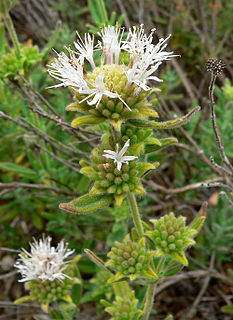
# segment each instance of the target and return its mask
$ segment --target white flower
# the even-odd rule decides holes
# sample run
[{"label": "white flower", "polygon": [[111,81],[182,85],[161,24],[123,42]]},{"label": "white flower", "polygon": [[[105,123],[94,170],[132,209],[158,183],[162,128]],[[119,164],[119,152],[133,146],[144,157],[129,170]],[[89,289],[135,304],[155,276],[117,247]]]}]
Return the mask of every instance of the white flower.
[{"label": "white flower", "polygon": [[92,37],[91,38],[90,34],[85,34],[84,38],[85,44],[83,41],[80,36],[78,32],[77,33],[77,34],[79,38],[79,42],[74,42],[74,44],[79,54],[83,56],[84,58],[88,60],[94,70],[95,66],[95,63],[93,58],[94,44],[94,36]]},{"label": "white flower", "polygon": [[22,250],[23,252],[18,256],[20,257],[16,263],[15,266],[21,274],[22,278],[20,282],[32,280],[36,279],[47,280],[52,281],[56,279],[62,280],[67,277],[70,278],[62,271],[66,268],[66,264],[70,261],[63,261],[75,251],[73,250],[67,249],[67,245],[62,241],[58,244],[57,248],[51,246],[51,237],[44,238],[44,237],[37,242],[34,238],[34,243],[30,244],[31,249],[30,253],[23,249]]},{"label": "white flower", "polygon": [[78,60],[75,56],[74,52],[69,49],[68,52],[69,50],[70,57],[68,57],[63,51],[59,54],[55,51],[58,57],[58,58],[54,60],[54,62],[49,65],[50,69],[47,70],[50,75],[56,79],[61,81],[61,83],[50,87],[49,88],[64,86],[64,87],[69,86],[73,87],[77,92],[79,88],[83,88],[87,87],[87,84],[83,76],[83,56],[80,56]]},{"label": "white flower", "polygon": [[88,100],[89,105],[96,105],[96,109],[97,108],[103,96],[104,95],[105,95],[111,98],[118,98],[124,103],[127,108],[131,111],[131,110],[118,93],[116,93],[109,91],[105,89],[106,84],[104,81],[104,71],[102,71],[97,77],[96,75],[95,84],[89,83],[91,87],[87,87],[78,91],[82,94],[88,94],[88,96],[81,101],[79,102],[81,103],[86,100],[93,96],[95,97],[93,99],[90,103]]},{"label": "white flower", "polygon": [[156,45],[152,44],[153,36],[155,29],[152,29],[148,37],[145,35],[143,26],[142,24],[138,30],[135,26],[129,30],[129,34],[127,40],[122,42],[124,43],[122,48],[130,54],[131,59],[130,68],[125,72],[129,83],[135,83],[144,90],[148,90],[151,88],[146,85],[147,80],[163,81],[157,77],[152,75],[158,68],[162,61],[168,60],[178,55],[173,55],[173,52],[169,52],[163,51],[167,45],[166,41],[170,38],[170,34],[166,39],[161,38]]},{"label": "white flower", "polygon": [[120,172],[123,163],[124,163],[128,164],[128,160],[129,161],[139,158],[136,156],[124,156],[124,155],[128,148],[130,144],[130,139],[128,139],[126,143],[125,143],[123,147],[119,152],[119,146],[120,145],[116,144],[116,152],[111,150],[105,150],[103,151],[107,154],[103,154],[104,157],[109,158],[114,160],[114,163],[117,163],[117,168]]},{"label": "white flower", "polygon": [[[106,63],[109,64],[114,64],[112,63],[118,64],[119,62],[119,56],[121,49],[121,45],[122,39],[124,32],[122,29],[118,28],[118,25],[114,26],[105,26],[102,31],[97,34],[102,38],[102,44],[100,40],[98,44],[100,49],[102,49],[106,57]],[[113,61],[113,57],[115,57],[115,61]]]},{"label": "white flower", "polygon": [[130,69],[125,72],[127,77],[128,83],[134,83],[144,90],[146,91],[150,90],[150,86],[146,85],[147,80],[154,80],[160,82],[164,81],[155,76],[152,76],[152,75],[158,68],[161,63],[162,62],[158,62],[148,70],[142,66],[139,68],[137,68],[137,65],[134,65],[132,69]]}]

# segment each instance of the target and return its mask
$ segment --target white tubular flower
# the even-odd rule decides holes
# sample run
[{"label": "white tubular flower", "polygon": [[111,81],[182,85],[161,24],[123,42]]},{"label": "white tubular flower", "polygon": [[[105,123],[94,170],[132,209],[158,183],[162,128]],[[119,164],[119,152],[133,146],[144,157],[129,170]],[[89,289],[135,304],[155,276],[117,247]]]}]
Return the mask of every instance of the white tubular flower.
[{"label": "white tubular flower", "polygon": [[65,86],[64,87],[70,86],[78,92],[79,88],[83,88],[87,87],[87,84],[83,76],[83,60],[84,60],[83,56],[80,56],[78,60],[70,49],[69,51],[70,57],[68,57],[63,51],[59,54],[55,51],[58,57],[58,58],[54,60],[54,62],[49,65],[48,65],[50,69],[47,70],[50,75],[61,82],[62,83],[49,87],[50,88]]},{"label": "white tubular flower", "polygon": [[58,244],[57,248],[51,246],[51,237],[47,237],[39,240],[38,243],[34,238],[34,243],[30,244],[31,249],[30,253],[23,249],[22,250],[23,252],[18,256],[20,257],[14,266],[18,269],[22,276],[22,279],[18,281],[23,282],[37,279],[53,281],[56,279],[61,280],[65,278],[70,278],[63,272],[66,268],[66,264],[70,261],[63,261],[75,251],[73,250],[67,249],[67,245],[62,241]]},{"label": "white tubular flower", "polygon": [[148,70],[142,66],[138,68],[137,68],[136,64],[132,69],[130,69],[126,72],[127,80],[128,78],[128,83],[134,83],[144,90],[146,91],[150,90],[150,87],[145,83],[149,80],[153,80],[159,82],[160,82],[164,81],[155,76],[152,76],[152,75],[158,68],[161,63],[162,62],[158,62]]},{"label": "white tubular flower", "polygon": [[78,54],[82,55],[86,60],[88,60],[94,70],[95,66],[96,68],[95,63],[93,58],[94,44],[94,34],[92,38],[90,35],[91,34],[85,34],[84,39],[84,43],[80,36],[78,32],[77,33],[77,34],[79,38],[79,42],[74,42],[74,44],[78,52]]},{"label": "white tubular flower", "polygon": [[129,164],[128,163],[128,161],[131,161],[138,158],[137,156],[124,156],[124,155],[128,148],[130,144],[130,139],[128,139],[126,143],[125,143],[123,147],[119,152],[119,146],[120,145],[116,144],[116,152],[111,150],[105,150],[103,151],[107,154],[103,154],[103,158],[104,157],[114,160],[114,163],[117,163],[117,168],[120,172],[123,163]]},{"label": "white tubular flower", "polygon": [[[110,26],[104,27],[102,31],[97,34],[102,38],[102,43],[100,40],[99,43],[99,48],[102,49],[106,57],[106,63],[108,64],[112,64],[114,63],[118,65],[119,63],[119,56],[121,49],[121,44],[124,31],[118,28],[118,25],[114,26]],[[113,58],[113,57],[115,57],[115,62]]]},{"label": "white tubular flower", "polygon": [[103,96],[104,95],[105,95],[111,98],[118,98],[124,103],[127,108],[131,111],[131,110],[118,93],[111,92],[105,89],[106,85],[104,81],[104,71],[102,71],[97,77],[96,75],[95,84],[90,83],[90,88],[88,87],[85,88],[80,90],[80,93],[83,94],[88,94],[88,96],[81,101],[79,102],[81,103],[86,100],[93,96],[94,96],[93,100],[89,102],[88,100],[88,104],[91,105],[96,105],[96,109],[97,108]]}]

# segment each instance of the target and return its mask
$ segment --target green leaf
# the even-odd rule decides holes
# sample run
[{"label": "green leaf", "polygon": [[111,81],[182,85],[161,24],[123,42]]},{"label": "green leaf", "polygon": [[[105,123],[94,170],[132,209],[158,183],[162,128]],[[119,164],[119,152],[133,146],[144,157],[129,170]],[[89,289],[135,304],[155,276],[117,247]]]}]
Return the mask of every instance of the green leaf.
[{"label": "green leaf", "polygon": [[15,172],[19,174],[24,177],[31,179],[38,179],[38,172],[37,174],[34,170],[20,166],[16,164],[8,162],[0,162],[0,168],[6,170],[6,171]]},{"label": "green leaf", "polygon": [[100,122],[104,122],[105,119],[101,117],[90,116],[88,115],[86,116],[82,116],[77,118],[72,121],[71,125],[74,127],[78,127],[80,125],[97,124],[102,123]]},{"label": "green leaf", "polygon": [[178,142],[177,138],[171,137],[167,138],[160,139],[160,140],[161,145],[160,146],[155,144],[149,144],[145,145],[145,153],[150,153],[161,149],[168,146],[169,145],[173,143],[177,143]]},{"label": "green leaf", "polygon": [[2,56],[5,44],[5,31],[3,23],[0,23],[0,59],[1,57]]},{"label": "green leaf", "polygon": [[74,285],[73,283],[71,295],[72,300],[75,304],[77,306],[79,305],[82,294],[82,285],[79,283],[75,283]]},{"label": "green leaf", "polygon": [[51,51],[51,50],[54,46],[59,36],[61,29],[61,21],[58,21],[56,27],[56,28],[52,36],[47,44],[44,48],[42,52],[42,62],[45,62],[48,57],[48,56]]},{"label": "green leaf", "polygon": [[179,262],[185,266],[189,265],[188,264],[188,261],[183,251],[181,250],[179,251],[170,252],[169,255]]},{"label": "green leaf", "polygon": [[58,319],[61,320],[65,320],[62,314],[63,313],[55,309],[51,309],[53,310],[50,310],[49,314],[51,318],[51,319],[58,320]]},{"label": "green leaf", "polygon": [[145,128],[153,128],[159,130],[165,130],[177,128],[185,124],[199,111],[200,111],[200,107],[198,106],[197,106],[187,114],[184,116],[180,118],[163,122],[147,121],[148,120],[136,119],[130,119],[127,121],[135,126]]},{"label": "green leaf", "polygon": [[229,305],[227,305],[222,307],[221,310],[226,313],[233,314],[233,304]]},{"label": "green leaf", "polygon": [[87,194],[71,201],[72,202],[66,203],[61,203],[59,206],[60,209],[65,210],[69,212],[83,214],[92,212],[102,208],[107,207],[111,204],[113,199],[112,195],[98,194],[100,195],[91,195]]},{"label": "green leaf", "polygon": [[164,276],[169,277],[167,276],[172,276],[180,272],[183,268],[184,267],[183,264],[179,264],[177,265],[172,267],[167,270],[164,274]]},{"label": "green leaf", "polygon": [[104,1],[102,0],[88,0],[88,4],[90,9],[93,21],[95,22],[97,26],[103,26],[103,25],[108,23],[108,20],[106,10],[104,5]]}]

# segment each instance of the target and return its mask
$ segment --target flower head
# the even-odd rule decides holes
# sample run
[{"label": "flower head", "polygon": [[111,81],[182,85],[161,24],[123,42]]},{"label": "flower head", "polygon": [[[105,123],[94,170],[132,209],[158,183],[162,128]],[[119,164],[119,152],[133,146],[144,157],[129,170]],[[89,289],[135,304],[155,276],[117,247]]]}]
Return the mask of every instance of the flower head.
[{"label": "flower head", "polygon": [[57,248],[51,246],[51,237],[44,238],[44,237],[38,241],[34,240],[34,242],[30,244],[31,249],[30,253],[23,249],[22,250],[23,252],[18,256],[20,257],[16,263],[15,266],[21,274],[22,276],[21,282],[39,279],[53,281],[57,279],[62,280],[69,277],[63,272],[66,268],[67,261],[63,261],[75,251],[73,250],[67,249],[67,245],[62,241],[58,244]]},{"label": "flower head", "polygon": [[219,59],[209,59],[206,64],[206,67],[207,71],[211,72],[215,75],[218,75],[216,74],[221,73],[226,66],[223,60]]},{"label": "flower head", "polygon": [[[119,132],[121,123],[126,119],[141,118],[154,115],[153,111],[147,101],[147,97],[151,88],[148,82],[151,80],[158,81],[162,81],[155,74],[162,62],[170,59],[176,56],[171,52],[165,50],[169,36],[165,39],[160,39],[157,44],[153,45],[155,29],[152,29],[148,36],[145,34],[143,24],[139,28],[135,27],[130,28],[126,40],[124,37],[124,29],[117,26],[111,26],[109,25],[102,28],[98,35],[100,38],[97,45],[94,44],[94,37],[87,33],[84,36],[84,41],[78,33],[78,39],[74,44],[76,51],[69,50],[69,56],[62,52],[58,54],[54,62],[49,65],[48,71],[50,75],[62,83],[52,86],[53,87],[68,86],[75,92],[75,98],[77,102],[68,107],[67,110],[80,112],[82,114],[72,122],[73,127],[82,124],[95,124],[110,120]],[[102,58],[98,61],[94,61],[94,51],[99,50]],[[85,61],[89,63],[85,69],[84,64]]]},{"label": "flower head", "polygon": [[128,148],[130,144],[130,139],[128,139],[126,143],[125,143],[123,147],[119,152],[119,146],[117,143],[116,148],[116,152],[111,150],[105,150],[103,151],[107,154],[103,154],[103,158],[104,157],[115,160],[114,161],[114,163],[117,163],[117,168],[120,172],[123,163],[124,163],[128,164],[128,160],[129,161],[139,158],[135,156],[124,156],[124,155]]}]

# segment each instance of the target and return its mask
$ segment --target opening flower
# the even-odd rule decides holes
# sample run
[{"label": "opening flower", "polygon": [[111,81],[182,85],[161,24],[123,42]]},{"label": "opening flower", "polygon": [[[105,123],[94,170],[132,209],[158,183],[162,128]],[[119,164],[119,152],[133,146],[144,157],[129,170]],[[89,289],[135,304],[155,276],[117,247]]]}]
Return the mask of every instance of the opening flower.
[{"label": "opening flower", "polygon": [[[113,26],[107,25],[97,34],[100,38],[97,45],[94,44],[94,36],[86,33],[83,41],[78,33],[78,39],[74,44],[76,51],[69,49],[69,56],[62,52],[57,54],[57,58],[49,66],[48,71],[50,75],[62,83],[53,86],[51,87],[69,86],[73,93],[76,102],[66,108],[67,110],[80,112],[80,115],[72,122],[72,126],[78,126],[82,124],[95,124],[110,120],[118,131],[123,120],[135,118],[141,118],[149,116],[156,117],[155,111],[151,109],[147,99],[151,88],[148,82],[151,80],[158,81],[162,81],[155,74],[158,68],[163,61],[168,60],[176,56],[171,52],[165,51],[169,37],[165,39],[160,39],[156,45],[153,44],[153,38],[155,30],[153,28],[148,36],[145,34],[143,24],[139,28],[135,27],[130,28],[126,40],[124,36],[124,29],[117,26]],[[98,50],[101,59],[94,61],[94,51]]]},{"label": "opening flower", "polygon": [[22,250],[23,252],[18,256],[20,257],[16,263],[15,266],[22,275],[22,279],[18,281],[23,282],[38,279],[45,280],[54,281],[55,279],[62,280],[69,277],[63,271],[67,268],[66,264],[70,261],[63,261],[75,251],[73,250],[67,249],[67,244],[62,241],[58,244],[57,248],[51,246],[52,237],[43,238],[44,237],[37,242],[34,238],[34,243],[30,243],[31,251],[30,253],[23,249]]},{"label": "opening flower", "polygon": [[115,160],[114,161],[114,163],[117,163],[117,168],[120,172],[123,163],[129,164],[128,163],[128,161],[130,161],[134,160],[138,158],[137,156],[124,156],[124,155],[128,148],[130,144],[130,139],[128,139],[126,143],[125,143],[123,147],[119,152],[119,146],[120,145],[116,144],[116,152],[111,150],[105,150],[103,151],[107,154],[103,154],[103,158],[104,157]]}]

